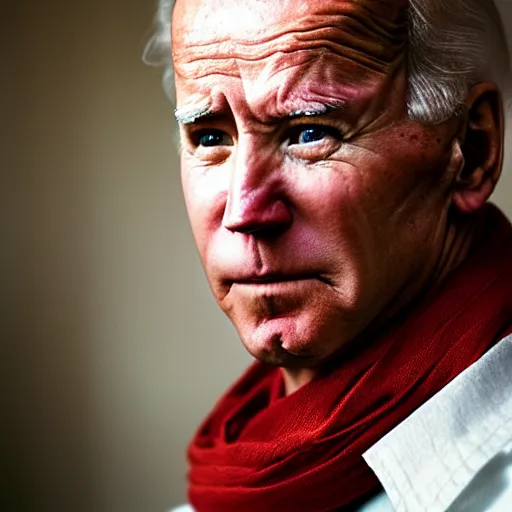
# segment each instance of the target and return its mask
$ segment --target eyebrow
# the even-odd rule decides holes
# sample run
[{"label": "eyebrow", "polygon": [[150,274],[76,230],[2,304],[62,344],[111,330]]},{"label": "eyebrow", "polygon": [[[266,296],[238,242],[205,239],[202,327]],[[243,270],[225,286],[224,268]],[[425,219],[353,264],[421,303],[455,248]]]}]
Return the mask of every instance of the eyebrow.
[{"label": "eyebrow", "polygon": [[346,107],[344,103],[334,104],[329,104],[325,103],[327,104],[322,104],[319,108],[311,109],[301,109],[294,111],[284,117],[291,119],[303,117],[310,117],[321,116],[337,111],[342,110]]},{"label": "eyebrow", "polygon": [[[176,120],[180,125],[189,125],[197,123],[203,120],[218,117],[220,117],[220,113],[214,111],[208,107],[196,108],[185,107],[181,108],[176,108],[174,112]],[[343,110],[345,107],[345,103],[333,104],[329,104],[325,103],[317,108],[296,110],[282,116],[272,116],[272,120],[292,119],[304,117],[313,117],[326,115],[335,111]]]},{"label": "eyebrow", "polygon": [[197,108],[184,107],[182,108],[176,108],[174,112],[175,117],[177,122],[181,125],[188,125],[193,124],[197,122],[206,118],[212,118],[215,114],[211,108],[207,107]]}]

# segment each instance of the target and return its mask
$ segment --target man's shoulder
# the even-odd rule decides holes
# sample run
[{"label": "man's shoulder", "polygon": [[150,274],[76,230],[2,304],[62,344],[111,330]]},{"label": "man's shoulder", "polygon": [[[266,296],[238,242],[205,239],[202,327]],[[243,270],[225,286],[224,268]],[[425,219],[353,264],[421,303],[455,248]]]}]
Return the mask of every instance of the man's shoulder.
[{"label": "man's shoulder", "polygon": [[[365,453],[364,457],[378,476],[395,508],[402,510],[471,510],[462,508],[450,509],[461,497],[490,496],[485,489],[490,489],[497,504],[503,496],[510,502],[512,495],[512,456],[509,451],[512,446],[512,380],[509,375],[512,364],[512,336],[507,336],[480,359],[457,377]],[[472,510],[499,512],[503,509],[493,507]],[[504,485],[487,486],[493,478]]]}]

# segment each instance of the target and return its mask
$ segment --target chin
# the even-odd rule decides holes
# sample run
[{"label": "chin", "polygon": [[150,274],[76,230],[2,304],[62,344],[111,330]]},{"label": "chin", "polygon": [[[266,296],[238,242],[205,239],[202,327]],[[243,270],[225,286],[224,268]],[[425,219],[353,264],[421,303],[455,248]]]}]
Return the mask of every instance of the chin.
[{"label": "chin", "polygon": [[254,358],[262,362],[275,366],[289,369],[306,368],[312,367],[319,362],[317,357],[313,355],[300,355],[294,354],[286,350],[283,345],[281,336],[277,335],[272,340],[272,347],[268,349],[255,349],[251,343],[244,343],[245,347]]},{"label": "chin", "polygon": [[295,369],[300,368],[310,368],[319,364],[331,356],[332,350],[327,349],[333,344],[315,334],[306,330],[297,332],[297,325],[293,318],[276,318],[262,323],[252,330],[245,329],[239,333],[244,346],[253,357],[265,363],[285,368]]},{"label": "chin", "polygon": [[224,301],[218,301],[237,330],[240,338],[248,352],[256,359],[287,368],[310,368],[330,359],[357,333],[360,318],[359,311],[353,304],[348,308],[346,299],[342,301],[337,291],[316,280],[305,280],[282,283],[241,285],[234,285]]}]

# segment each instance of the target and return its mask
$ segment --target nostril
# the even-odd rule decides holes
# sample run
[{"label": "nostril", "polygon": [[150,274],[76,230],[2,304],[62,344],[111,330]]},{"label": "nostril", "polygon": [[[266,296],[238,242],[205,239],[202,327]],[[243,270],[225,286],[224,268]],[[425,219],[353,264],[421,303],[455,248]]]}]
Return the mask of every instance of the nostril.
[{"label": "nostril", "polygon": [[266,203],[259,201],[252,201],[243,203],[239,203],[239,208],[226,210],[223,221],[224,227],[231,231],[263,237],[274,237],[287,230],[293,221],[293,216],[290,207],[281,200],[274,200]]},{"label": "nostril", "polygon": [[239,201],[230,203],[225,209],[223,221],[223,226],[230,231],[253,235],[266,236],[275,236],[287,230],[293,221],[293,216],[290,206],[281,199],[269,197],[264,198],[260,195],[259,197],[246,197]]},{"label": "nostril", "polygon": [[268,240],[278,238],[282,234],[288,229],[289,225],[285,224],[281,224],[279,225],[272,225],[260,226],[251,228],[243,229],[237,229],[236,231],[252,236],[256,238]]}]

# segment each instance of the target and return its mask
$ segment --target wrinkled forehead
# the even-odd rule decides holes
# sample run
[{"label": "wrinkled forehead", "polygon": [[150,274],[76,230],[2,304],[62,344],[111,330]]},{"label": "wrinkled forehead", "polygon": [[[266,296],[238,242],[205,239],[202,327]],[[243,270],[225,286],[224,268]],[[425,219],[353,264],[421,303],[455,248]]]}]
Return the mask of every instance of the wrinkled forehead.
[{"label": "wrinkled forehead", "polygon": [[[179,74],[180,66],[191,60],[209,59],[229,55],[235,58],[251,59],[256,51],[260,57],[268,46],[268,52],[286,51],[286,45],[290,43],[289,38],[293,37],[292,50],[310,46],[313,39],[329,50],[333,44],[344,45],[353,51],[368,55],[372,59],[385,63],[392,61],[407,38],[407,29],[406,25],[408,0],[192,0],[177,0],[174,11],[172,33],[174,62]],[[281,41],[284,48],[278,47]]]},{"label": "wrinkled forehead", "polygon": [[402,22],[409,0],[250,0],[176,0],[174,12],[174,19],[179,18],[181,26],[185,29],[180,33],[184,40],[207,42],[208,36],[204,31],[205,25],[211,25],[235,39],[247,37],[248,33],[262,32],[262,27],[270,28],[274,26],[292,26],[301,22],[303,18],[327,16],[334,14],[339,14],[385,25]]}]

